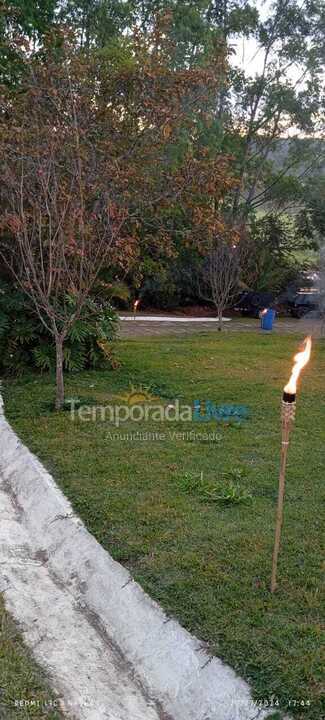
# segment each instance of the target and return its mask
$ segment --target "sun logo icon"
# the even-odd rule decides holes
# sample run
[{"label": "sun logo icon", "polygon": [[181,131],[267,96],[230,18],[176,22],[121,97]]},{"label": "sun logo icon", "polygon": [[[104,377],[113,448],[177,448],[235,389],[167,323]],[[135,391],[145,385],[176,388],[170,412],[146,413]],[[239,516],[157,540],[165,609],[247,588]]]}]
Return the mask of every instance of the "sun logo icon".
[{"label": "sun logo icon", "polygon": [[150,393],[149,388],[145,388],[141,386],[138,388],[136,388],[132,385],[129,391],[123,394],[116,397],[129,405],[129,406],[138,405],[155,402],[159,399]]}]

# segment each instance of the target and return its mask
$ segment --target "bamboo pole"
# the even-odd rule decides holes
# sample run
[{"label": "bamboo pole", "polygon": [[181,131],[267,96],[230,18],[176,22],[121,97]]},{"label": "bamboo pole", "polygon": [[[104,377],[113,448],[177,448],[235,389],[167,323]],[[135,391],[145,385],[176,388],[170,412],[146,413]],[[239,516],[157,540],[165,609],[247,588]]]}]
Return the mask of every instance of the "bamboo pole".
[{"label": "bamboo pole", "polygon": [[280,465],[279,482],[278,499],[276,517],[275,537],[274,544],[272,564],[271,589],[272,594],[276,590],[277,584],[277,570],[281,539],[281,534],[283,522],[283,513],[285,489],[285,484],[287,457],[291,429],[295,416],[295,403],[290,403],[282,402],[282,440]]}]

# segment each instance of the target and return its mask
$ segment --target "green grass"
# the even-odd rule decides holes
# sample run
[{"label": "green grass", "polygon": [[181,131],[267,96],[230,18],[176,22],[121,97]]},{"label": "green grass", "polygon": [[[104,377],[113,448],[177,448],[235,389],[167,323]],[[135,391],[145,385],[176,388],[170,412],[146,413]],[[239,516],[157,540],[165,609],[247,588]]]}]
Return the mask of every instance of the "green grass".
[{"label": "green grass", "polygon": [[45,675],[35,663],[29,652],[23,644],[18,628],[9,615],[5,610],[3,602],[0,595],[0,718],[4,720],[13,720],[31,718],[38,720],[62,720],[62,715],[57,707],[58,699],[49,687]]},{"label": "green grass", "polygon": [[[282,549],[280,558],[278,592],[272,596],[269,589],[277,492],[280,438],[279,431],[280,397],[299,341],[298,337],[208,333],[186,338],[149,338],[120,342],[121,370],[90,372],[67,378],[67,394],[97,404],[120,403],[114,396],[124,394],[131,385],[149,387],[165,401],[176,398],[189,403],[196,399],[249,405],[251,417],[240,426],[193,423],[128,423],[117,430],[107,423],[72,422],[68,413],[54,414],[49,407],[53,394],[53,378],[32,376],[5,384],[6,413],[21,437],[42,458],[91,531],[114,557],[128,567],[140,584],[174,616],[252,684],[257,699],[279,698],[279,708],[302,718],[313,720],[321,717],[321,615],[322,499],[325,458],[325,345],[321,342],[315,345],[312,360],[303,377],[297,405],[297,418],[290,449]],[[218,502],[206,497],[195,480],[202,473],[206,488],[228,488],[229,481],[238,486],[239,495],[252,496],[249,502]],[[167,433],[164,441],[112,440],[109,433],[138,431]],[[220,438],[214,442],[202,438],[192,442],[168,436],[175,431],[212,432],[215,428]]]}]

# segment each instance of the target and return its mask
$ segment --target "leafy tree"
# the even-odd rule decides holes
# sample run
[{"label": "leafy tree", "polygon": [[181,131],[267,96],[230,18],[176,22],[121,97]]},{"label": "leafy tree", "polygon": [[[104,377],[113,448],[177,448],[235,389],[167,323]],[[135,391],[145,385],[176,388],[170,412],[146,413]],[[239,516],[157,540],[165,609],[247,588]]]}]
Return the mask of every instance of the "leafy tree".
[{"label": "leafy tree", "polygon": [[[173,21],[171,32],[177,41],[176,63],[194,66],[204,60],[217,36],[225,41],[231,60],[224,84],[219,86],[214,105],[214,120],[209,138],[210,142],[222,142],[222,151],[232,153],[239,182],[227,212],[232,221],[245,223],[250,214],[266,204],[282,211],[284,207],[301,205],[302,185],[307,176],[315,174],[320,163],[324,164],[324,145],[316,139],[324,132],[324,46],[321,33],[325,23],[324,3],[319,0],[275,0],[268,8],[243,0],[189,0],[181,2],[147,0],[139,5],[139,21],[149,27],[155,12],[163,10],[170,13]],[[242,43],[244,53],[247,39],[250,54],[254,51],[256,62],[239,64],[238,54],[234,56],[234,48]]]},{"label": "leafy tree", "polygon": [[[311,178],[304,182],[302,188],[302,196],[303,194],[305,208],[301,220],[307,223],[310,233],[314,232],[319,239],[320,244],[323,245],[325,241],[325,175],[319,175]],[[308,220],[311,225],[308,224]]]},{"label": "leafy tree", "polygon": [[64,0],[58,4],[58,17],[60,21],[65,23],[76,31],[81,47],[87,50],[94,48],[104,48],[115,37],[120,36],[125,28],[130,28],[135,18],[134,8],[136,4],[135,0]]},{"label": "leafy tree", "polygon": [[[306,2],[301,4],[293,0],[277,0],[271,7],[270,15],[256,24],[255,37],[257,45],[256,54],[260,60],[260,71],[250,76],[247,72],[235,70],[233,80],[234,112],[231,121],[234,136],[237,144],[236,161],[240,183],[235,194],[232,210],[233,217],[246,218],[250,212],[265,203],[281,198],[281,189],[286,181],[284,204],[290,196],[295,199],[299,193],[296,178],[317,166],[319,161],[319,147],[317,143],[298,143],[295,138],[287,140],[284,154],[279,139],[287,136],[294,128],[297,138],[301,133],[311,136],[321,130],[320,121],[323,110],[323,88],[322,71],[324,56],[319,47],[319,28],[324,22],[324,5],[320,2]],[[280,165],[275,157],[277,150],[282,155]],[[237,127],[241,129],[238,136]]]},{"label": "leafy tree", "polygon": [[245,250],[245,261],[242,266],[241,279],[245,286],[261,292],[267,291],[280,292],[292,281],[296,279],[299,273],[304,269],[304,265],[299,258],[299,254],[316,248],[315,242],[312,236],[306,236],[305,228],[301,227],[294,219],[272,213],[268,213],[258,218],[253,218],[246,231],[243,243]]},{"label": "leafy tree", "polygon": [[[214,81],[209,73],[209,92],[204,94],[196,87],[191,120],[175,133],[175,126],[165,119],[165,146],[169,145],[166,160],[170,169],[164,173],[159,202],[142,204],[144,183],[149,197],[154,186],[158,190],[160,165],[155,162],[155,153],[146,142],[147,169],[140,155],[144,139],[136,143],[132,156],[133,171],[129,178],[129,192],[133,195],[132,220],[129,211],[127,224],[130,237],[136,236],[137,267],[132,273],[132,285],[143,286],[146,271],[150,268],[150,278],[157,277],[163,267],[167,287],[173,277],[175,293],[170,294],[178,297],[186,271],[174,272],[176,258],[189,248],[193,249],[193,275],[196,267],[196,249],[205,254],[207,236],[219,233],[223,222],[245,227],[260,210],[275,213],[300,213],[300,220],[311,227],[315,218],[321,214],[316,191],[312,199],[312,187],[318,184],[317,176],[324,163],[324,144],[322,137],[324,47],[322,33],[325,21],[323,3],[319,0],[278,0],[266,6],[245,0],[106,0],[47,0],[43,3],[15,1],[5,4],[0,33],[3,49],[0,69],[4,83],[22,83],[25,64],[31,53],[47,55],[55,36],[59,53],[62,35],[53,32],[60,21],[76,33],[78,47],[101,64],[101,73],[116,77],[123,72],[125,85],[121,96],[121,104],[130,124],[124,124],[125,132],[134,137],[134,124],[140,116],[140,97],[148,110],[148,99],[152,90],[149,82],[143,84],[141,93],[133,72],[141,53],[146,66],[148,53],[152,60],[152,72],[158,76],[164,66],[176,72],[215,72]],[[254,47],[258,63],[240,65],[238,47]],[[149,49],[158,14],[161,19],[160,54]],[[221,168],[217,182],[219,195],[216,199],[207,179],[217,172],[217,162]],[[192,166],[185,179],[184,168],[191,154]],[[173,192],[166,197],[167,177]],[[238,184],[229,181],[230,174],[238,176]],[[186,116],[191,116],[189,95]],[[149,181],[149,162],[153,170]]]},{"label": "leafy tree", "polygon": [[319,308],[322,321],[321,328],[321,334],[323,338],[325,334],[325,247],[323,244],[320,249],[319,275],[318,285],[319,297]]},{"label": "leafy tree", "polygon": [[227,182],[227,169],[220,157],[209,158],[199,150],[196,154],[196,140],[210,94],[215,92],[215,68],[175,70],[170,66],[170,43],[164,41],[164,28],[157,27],[148,38],[137,34],[132,41],[126,41],[123,59],[111,53],[84,55],[67,44],[59,50],[56,42],[53,53],[41,54],[29,61],[23,93],[10,90],[3,95],[0,132],[2,185],[1,204],[3,209],[1,253],[13,276],[32,301],[39,318],[55,341],[57,381],[56,408],[61,409],[64,398],[63,368],[64,344],[78,322],[103,269],[109,267],[112,273],[125,273],[136,256],[140,221],[148,208],[160,228],[159,241],[168,245],[171,235],[163,229],[160,210],[184,205],[194,215],[193,198],[208,184],[215,198],[213,213],[205,194],[205,226],[211,232],[218,219],[216,205]]},{"label": "leafy tree", "polygon": [[13,0],[9,1],[0,0],[0,84],[16,84],[20,80],[26,57],[26,50],[31,51],[41,40],[54,22],[57,0]]}]

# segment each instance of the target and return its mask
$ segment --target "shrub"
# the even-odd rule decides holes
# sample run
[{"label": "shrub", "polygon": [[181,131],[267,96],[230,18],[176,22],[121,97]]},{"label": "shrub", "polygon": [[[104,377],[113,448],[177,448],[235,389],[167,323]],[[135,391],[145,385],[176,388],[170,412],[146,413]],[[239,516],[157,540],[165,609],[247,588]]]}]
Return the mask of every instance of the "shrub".
[{"label": "shrub", "polygon": [[[43,371],[51,371],[55,369],[55,348],[52,337],[36,313],[31,303],[23,292],[7,281],[0,280],[0,372],[5,373],[19,374],[29,367],[33,367]],[[118,317],[112,306],[107,302],[100,304],[91,298],[86,302],[79,319],[74,324],[69,333],[65,344],[64,355],[64,369],[70,372],[107,365],[114,369],[118,364],[112,344],[116,336],[118,324]],[[68,296],[65,302],[71,307],[71,314],[74,310],[74,297]]]}]

